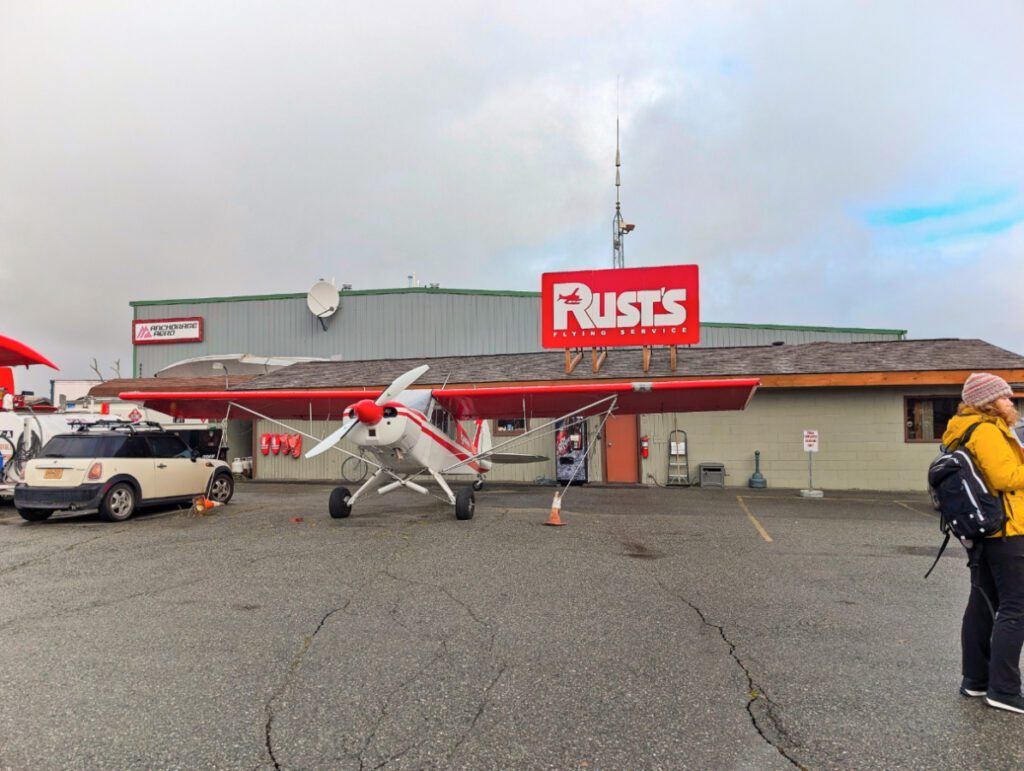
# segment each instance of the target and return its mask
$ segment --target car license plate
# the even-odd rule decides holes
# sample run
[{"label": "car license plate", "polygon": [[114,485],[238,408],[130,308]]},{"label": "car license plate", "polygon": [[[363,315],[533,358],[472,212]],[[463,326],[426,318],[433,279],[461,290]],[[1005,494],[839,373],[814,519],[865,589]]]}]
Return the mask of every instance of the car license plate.
[{"label": "car license plate", "polygon": [[53,469],[44,469],[44,479],[62,479],[63,469],[55,468]]}]

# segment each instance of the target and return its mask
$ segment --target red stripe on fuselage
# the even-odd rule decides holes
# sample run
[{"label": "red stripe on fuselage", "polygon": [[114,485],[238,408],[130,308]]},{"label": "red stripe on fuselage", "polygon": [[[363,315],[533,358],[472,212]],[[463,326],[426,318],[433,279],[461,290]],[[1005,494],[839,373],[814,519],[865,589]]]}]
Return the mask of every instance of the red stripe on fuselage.
[{"label": "red stripe on fuselage", "polygon": [[[409,408],[397,408],[397,413],[410,418],[432,439],[460,461],[464,461],[474,454],[471,450],[458,443],[452,444],[446,434],[439,433],[439,429],[427,420],[423,414]],[[487,469],[483,469],[477,462],[471,461],[465,465],[479,473],[486,473]]]}]

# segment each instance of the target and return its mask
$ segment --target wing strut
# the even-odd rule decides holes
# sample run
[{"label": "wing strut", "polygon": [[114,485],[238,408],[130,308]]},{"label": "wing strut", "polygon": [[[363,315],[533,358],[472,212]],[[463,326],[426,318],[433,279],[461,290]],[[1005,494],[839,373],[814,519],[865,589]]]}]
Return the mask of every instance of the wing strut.
[{"label": "wing strut", "polygon": [[576,410],[555,418],[539,426],[527,430],[520,434],[492,447],[485,451],[478,453],[441,470],[440,473],[446,473],[479,459],[484,458],[511,444],[519,442],[530,435],[544,431],[559,421],[571,417],[605,403],[609,403],[608,411],[609,415],[615,408],[617,403],[617,395],[613,394],[586,405]]},{"label": "wing strut", "polygon": [[[564,495],[568,492],[569,487],[585,463],[590,452],[597,442],[591,442],[582,456],[577,462],[572,470],[572,474],[563,488],[562,492],[557,495],[559,500],[564,499]],[[605,425],[613,410],[615,406],[614,402],[604,414],[600,424],[595,433],[595,438],[600,438]]]}]

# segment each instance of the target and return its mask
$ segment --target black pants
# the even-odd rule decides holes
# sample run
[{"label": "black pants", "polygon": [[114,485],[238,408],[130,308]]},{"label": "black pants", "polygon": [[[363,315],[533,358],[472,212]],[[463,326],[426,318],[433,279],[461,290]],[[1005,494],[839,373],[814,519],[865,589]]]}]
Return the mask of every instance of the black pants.
[{"label": "black pants", "polygon": [[1021,694],[1020,656],[1024,640],[1024,535],[1005,538],[988,538],[970,550],[971,590],[963,619],[961,635],[963,676],[977,686],[987,684],[989,694],[1008,696]]}]

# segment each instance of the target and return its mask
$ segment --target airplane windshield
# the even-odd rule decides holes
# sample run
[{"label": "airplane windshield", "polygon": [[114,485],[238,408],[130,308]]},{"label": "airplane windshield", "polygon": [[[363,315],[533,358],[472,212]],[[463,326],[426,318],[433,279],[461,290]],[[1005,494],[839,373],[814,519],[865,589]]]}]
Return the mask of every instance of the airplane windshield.
[{"label": "airplane windshield", "polygon": [[410,408],[425,414],[428,408],[432,392],[427,389],[422,389],[418,390],[411,390],[403,392],[398,399],[401,403]]}]

